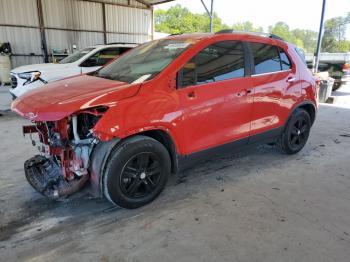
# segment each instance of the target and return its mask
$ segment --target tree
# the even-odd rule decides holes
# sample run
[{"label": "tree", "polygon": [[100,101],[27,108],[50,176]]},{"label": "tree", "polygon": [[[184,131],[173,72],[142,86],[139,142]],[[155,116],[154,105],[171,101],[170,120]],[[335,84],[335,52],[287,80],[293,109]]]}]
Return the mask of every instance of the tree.
[{"label": "tree", "polygon": [[337,17],[326,20],[325,24],[324,25],[324,32],[322,44],[322,51],[327,52],[350,52],[349,48],[350,42],[345,39],[347,25],[350,23],[350,12],[344,17]]},{"label": "tree", "polygon": [[[155,10],[155,30],[158,32],[162,32],[172,34],[176,34],[202,32],[209,32],[210,17],[205,13],[199,14],[195,14],[178,4],[166,10]],[[322,43],[322,52],[350,52],[350,41],[346,39],[346,27],[350,22],[350,11],[345,17],[337,17],[329,19],[325,22],[325,26],[324,35]],[[290,30],[289,26],[283,22],[278,22],[274,25],[269,26],[268,31],[269,32],[278,36],[289,42],[290,42],[310,53],[314,53],[316,49],[318,33],[311,30],[298,29]],[[249,21],[234,24],[231,28],[236,31],[263,32],[263,27],[255,26]],[[215,32],[225,29],[229,29],[229,26],[223,23],[216,13],[214,13],[213,24],[214,33]]]},{"label": "tree", "polygon": [[268,31],[273,34],[278,36],[287,41],[292,42],[293,39],[294,41],[294,37],[290,31],[289,27],[286,23],[282,22],[278,22],[274,25],[269,27]]},{"label": "tree", "polygon": [[242,23],[237,23],[232,26],[232,29],[236,31],[249,32],[262,32],[264,31],[262,27],[255,27],[252,22],[247,21]]},{"label": "tree", "polygon": [[[318,33],[314,31],[310,30],[299,29],[295,29],[290,32],[295,36],[296,41],[300,41],[299,40],[303,42],[304,50],[309,53],[314,53],[316,49],[317,43]],[[299,46],[298,44],[295,45]]]},{"label": "tree", "polygon": [[[155,10],[155,30],[158,32],[162,32],[172,34],[190,33],[201,32],[209,32],[210,19],[206,13],[200,14],[195,14],[191,13],[188,9],[181,6],[178,4],[166,10]],[[223,23],[216,13],[214,13],[213,24],[214,33],[215,32],[220,30],[230,28]]]}]

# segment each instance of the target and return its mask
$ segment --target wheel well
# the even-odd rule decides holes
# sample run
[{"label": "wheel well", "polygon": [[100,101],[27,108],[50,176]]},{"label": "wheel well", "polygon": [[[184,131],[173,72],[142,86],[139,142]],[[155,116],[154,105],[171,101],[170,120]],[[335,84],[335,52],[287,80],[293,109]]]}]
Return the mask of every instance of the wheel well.
[{"label": "wheel well", "polygon": [[316,112],[314,106],[311,104],[304,104],[297,107],[300,108],[301,108],[308,112],[310,116],[311,120],[311,124],[313,124],[315,120]]},{"label": "wheel well", "polygon": [[169,134],[168,135],[165,131],[159,130],[150,130],[152,131],[147,131],[135,134],[137,135],[141,135],[150,137],[156,140],[162,144],[168,150],[171,160],[171,172],[175,174],[178,170],[178,160],[176,148],[174,143],[172,139]]}]

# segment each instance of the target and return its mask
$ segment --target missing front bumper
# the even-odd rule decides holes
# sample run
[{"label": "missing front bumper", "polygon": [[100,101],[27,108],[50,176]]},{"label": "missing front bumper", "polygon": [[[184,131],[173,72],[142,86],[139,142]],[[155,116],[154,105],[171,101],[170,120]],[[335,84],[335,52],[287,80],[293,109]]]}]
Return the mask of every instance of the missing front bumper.
[{"label": "missing front bumper", "polygon": [[81,189],[89,179],[88,175],[83,175],[82,177],[78,178],[68,181],[61,175],[61,170],[57,164],[53,160],[40,155],[38,155],[33,157],[26,161],[24,165],[25,175],[28,181],[36,191],[47,197],[51,199],[57,199],[66,197],[75,193]]}]

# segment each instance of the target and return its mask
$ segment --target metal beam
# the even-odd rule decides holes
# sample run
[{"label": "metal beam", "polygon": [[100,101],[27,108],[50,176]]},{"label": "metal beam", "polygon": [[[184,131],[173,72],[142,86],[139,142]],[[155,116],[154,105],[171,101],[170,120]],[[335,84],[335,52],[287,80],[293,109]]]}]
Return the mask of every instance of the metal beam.
[{"label": "metal beam", "polygon": [[165,3],[172,2],[176,0],[161,0],[163,1],[158,1],[154,3],[151,4],[152,6]]},{"label": "metal beam", "polygon": [[203,0],[201,0],[201,2],[207,13],[210,18],[210,31],[212,34],[213,30],[213,6],[214,0],[211,0],[211,7],[210,12],[208,9],[206,5]]},{"label": "metal beam", "polygon": [[106,26],[107,28],[106,23],[106,7],[105,3],[102,3],[102,14],[103,24],[103,28],[104,44],[107,44],[107,35],[106,30],[107,32]]},{"label": "metal beam", "polygon": [[43,14],[42,4],[41,0],[37,0],[37,7],[39,26],[41,38],[41,42],[44,58],[45,63],[49,63],[49,59],[47,45],[45,30]]},{"label": "metal beam", "polygon": [[151,4],[146,2],[142,0],[135,0],[135,1],[145,5],[148,7],[151,7]]},{"label": "metal beam", "polygon": [[[43,29],[48,30],[60,30],[64,31],[83,32],[102,33],[120,34],[131,35],[139,35],[150,36],[149,34],[145,33],[133,33],[125,32],[111,31],[97,30],[79,29],[68,28],[52,27],[43,27]],[[0,26],[8,27],[27,28],[40,29],[40,27],[36,26],[19,25],[9,24],[2,24],[1,22]]]},{"label": "metal beam", "polygon": [[[148,7],[144,7],[132,5],[128,4],[130,3],[126,4],[123,4],[110,1],[104,1],[103,3],[110,5],[117,6],[126,7],[130,7],[138,9],[144,9],[148,10],[151,8],[147,6]],[[95,0],[77,0],[80,1],[85,2],[102,3],[101,1]]]},{"label": "metal beam", "polygon": [[319,61],[319,59],[321,48],[323,33],[324,23],[324,19],[326,4],[326,0],[323,0],[322,10],[321,15],[320,25],[318,37],[317,47],[316,51],[315,60],[314,73],[317,73],[318,69]]}]

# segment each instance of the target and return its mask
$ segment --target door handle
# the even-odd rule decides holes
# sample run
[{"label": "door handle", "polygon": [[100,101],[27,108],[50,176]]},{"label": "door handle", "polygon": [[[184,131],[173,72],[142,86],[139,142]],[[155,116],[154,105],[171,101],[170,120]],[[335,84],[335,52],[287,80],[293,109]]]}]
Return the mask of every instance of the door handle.
[{"label": "door handle", "polygon": [[245,95],[248,95],[252,93],[252,89],[245,89],[241,91],[242,92],[236,93],[237,98],[238,97],[241,97]]},{"label": "door handle", "polygon": [[191,92],[187,93],[188,98],[192,98],[191,99],[195,98],[195,92],[193,91],[189,91]]},{"label": "door handle", "polygon": [[294,83],[296,80],[296,78],[294,77],[289,77],[287,80],[288,83]]}]

